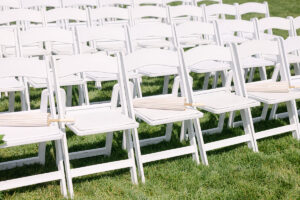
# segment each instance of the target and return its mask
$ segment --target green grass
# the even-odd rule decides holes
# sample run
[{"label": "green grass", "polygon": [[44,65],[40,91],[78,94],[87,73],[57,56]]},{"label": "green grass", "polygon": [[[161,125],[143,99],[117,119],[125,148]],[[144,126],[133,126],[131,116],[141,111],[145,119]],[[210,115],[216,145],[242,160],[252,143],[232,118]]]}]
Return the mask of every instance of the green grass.
[{"label": "green grass", "polygon": [[[145,164],[146,184],[132,185],[129,170],[120,170],[81,177],[73,179],[76,199],[300,199],[300,144],[289,133],[258,141],[260,152],[255,154],[244,144],[213,151],[208,153],[209,166],[197,165],[193,162],[191,156],[186,156]],[[2,192],[0,199],[62,199],[58,182],[51,182]],[[54,151],[52,143],[48,143],[46,151],[46,166],[34,165],[26,166],[10,170],[0,171],[0,180],[4,180],[17,177],[56,170]],[[76,167],[116,160],[126,157],[126,153],[121,149],[122,137],[121,133],[115,133],[113,142],[112,155],[108,157],[97,157],[72,161],[72,167]],[[98,147],[105,145],[105,136],[99,135],[84,137],[77,137],[68,130],[68,143],[70,152]],[[297,0],[269,0],[271,15],[284,17],[300,15],[300,5]],[[36,155],[38,151],[38,145],[25,146],[0,150],[0,162],[10,160],[23,158]],[[179,141],[180,124],[175,124],[171,142],[146,147],[141,149],[143,154],[183,146]],[[103,83],[103,89],[99,90],[93,87],[93,83],[89,85],[89,94],[92,101],[108,100],[114,82]],[[154,95],[162,92],[163,79],[158,78],[144,78],[142,88],[145,95]],[[140,138],[152,137],[164,134],[165,126],[151,127],[141,122],[139,130]],[[205,142],[217,140],[243,134],[242,128],[229,129],[225,127],[224,131],[220,134],[204,137]],[[265,121],[255,124],[256,131],[288,124],[288,120],[279,120]],[[218,116],[206,112],[204,118],[200,119],[202,129],[212,128],[217,125]],[[41,90],[31,90],[31,103],[33,108],[39,108]],[[194,88],[201,88],[204,77],[194,74]],[[8,110],[8,101],[6,97],[0,100],[0,111]],[[252,110],[253,116],[258,116],[261,111],[261,107]],[[17,109],[20,109],[20,98],[17,94]],[[283,104],[278,108],[281,112],[287,110]],[[224,3],[234,3],[234,0],[224,0]],[[168,89],[171,90],[172,84],[172,79]],[[284,36],[287,35],[283,32],[278,32]],[[239,0],[240,4],[247,0]],[[268,69],[270,75],[271,69]]]}]

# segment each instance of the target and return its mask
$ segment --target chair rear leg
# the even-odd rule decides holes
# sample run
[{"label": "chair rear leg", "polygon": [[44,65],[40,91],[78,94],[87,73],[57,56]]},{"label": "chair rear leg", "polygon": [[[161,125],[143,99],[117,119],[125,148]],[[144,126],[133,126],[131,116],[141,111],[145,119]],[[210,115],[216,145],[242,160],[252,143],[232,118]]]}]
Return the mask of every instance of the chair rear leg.
[{"label": "chair rear leg", "polygon": [[200,125],[199,119],[194,119],[193,122],[195,130],[195,134],[197,141],[198,147],[200,152],[200,156],[203,164],[206,165],[208,165],[208,161],[206,152],[205,150],[203,137]]},{"label": "chair rear leg", "polygon": [[107,133],[106,136],[106,143],[105,145],[106,155],[109,156],[111,155],[112,144],[113,136],[113,132],[109,133]]},{"label": "chair rear leg", "polygon": [[64,135],[61,141],[62,149],[62,151],[64,163],[66,177],[68,190],[70,195],[70,198],[73,199],[74,197],[74,193],[72,179],[70,166],[69,155],[67,143],[67,140],[66,135]]},{"label": "chair rear leg", "polygon": [[296,130],[292,132],[294,138],[298,140],[300,140],[300,128],[298,114],[296,106],[296,104],[295,100],[291,100],[293,101],[290,101],[286,103],[289,117],[290,124],[295,124],[297,128],[296,129]]},{"label": "chair rear leg", "polygon": [[192,120],[188,120],[190,121],[187,121],[188,129],[188,133],[191,147],[192,146],[194,146],[195,150],[195,153],[193,153],[193,160],[198,164],[200,163],[199,158],[198,149],[195,137],[195,132],[193,127],[193,123]]},{"label": "chair rear leg", "polygon": [[[15,92],[9,92],[9,112],[14,112],[15,97]],[[22,110],[26,110],[24,105],[22,104],[24,103],[22,98],[21,96],[21,100]]]},{"label": "chair rear leg", "polygon": [[39,147],[38,154],[40,164],[43,165],[45,164],[45,158],[46,148],[46,144],[44,141],[43,143],[39,143]]},{"label": "chair rear leg", "polygon": [[168,94],[168,88],[170,77],[171,76],[164,76],[164,81],[163,90],[163,94]]},{"label": "chair rear leg", "polygon": [[60,186],[62,195],[66,198],[68,198],[68,194],[67,191],[65,175],[64,168],[62,152],[62,148],[61,143],[60,141],[55,141],[56,157],[58,170],[61,172],[62,179],[60,181]]},{"label": "chair rear leg", "polygon": [[67,107],[71,107],[72,105],[72,86],[67,86],[67,104],[66,102],[67,106]]},{"label": "chair rear leg", "polygon": [[240,111],[243,124],[245,135],[248,134],[249,134],[251,139],[247,142],[249,148],[251,148],[254,152],[258,152],[258,148],[256,139],[255,138],[255,132],[253,123],[252,116],[250,108],[248,108]]},{"label": "chair rear leg", "polygon": [[126,136],[127,140],[126,145],[127,143],[128,158],[131,159],[133,164],[131,168],[130,169],[131,179],[134,184],[138,184],[138,182],[136,168],[134,154],[133,145],[132,143],[132,139],[131,135],[130,130],[126,130]]},{"label": "chair rear leg", "polygon": [[141,152],[140,147],[138,134],[137,129],[133,129],[132,132],[133,139],[133,143],[135,150],[135,155],[137,156],[135,156],[137,164],[140,177],[141,177],[142,183],[145,183],[145,179],[143,167],[143,163],[141,161]]}]

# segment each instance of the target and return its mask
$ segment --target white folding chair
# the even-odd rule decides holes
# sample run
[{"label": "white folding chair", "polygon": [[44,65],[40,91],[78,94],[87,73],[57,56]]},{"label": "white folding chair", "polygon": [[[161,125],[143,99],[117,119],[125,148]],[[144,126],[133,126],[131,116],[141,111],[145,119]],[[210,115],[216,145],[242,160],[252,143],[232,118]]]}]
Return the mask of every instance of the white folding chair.
[{"label": "white folding chair", "polygon": [[51,27],[51,26],[58,27],[68,30],[75,26],[88,26],[88,11],[77,8],[55,8],[44,12],[46,26]]},{"label": "white folding chair", "polygon": [[[0,80],[1,89],[0,92],[8,93],[9,97],[9,111],[12,112],[14,111],[15,97],[15,92],[18,92],[17,91],[21,93],[21,104],[22,110],[27,110],[29,107],[29,100],[26,86],[23,81],[21,76],[19,80],[14,77],[2,77]],[[17,31],[16,29],[12,30],[8,29],[8,30],[3,29],[5,30],[0,30],[0,45],[1,47],[0,52],[0,56],[1,58],[6,57],[8,57],[12,55],[15,56],[20,56],[19,45],[18,47]]]},{"label": "white folding chair", "polygon": [[121,25],[119,26],[130,23],[130,12],[129,14],[130,9],[128,8],[115,7],[111,6],[105,6],[107,7],[102,7],[94,9],[89,9],[89,13],[90,25],[93,26],[99,26],[107,24],[114,25]]},{"label": "white folding chair", "polygon": [[[199,157],[195,135],[200,138],[201,131],[198,118],[201,118],[203,114],[196,109],[190,107],[183,111],[169,110],[138,108],[133,108],[132,103],[132,96],[129,96],[128,103],[130,107],[129,110],[138,118],[144,121],[151,126],[167,124],[167,135],[161,137],[139,140],[137,129],[134,129],[133,136],[134,134],[134,142],[138,167],[142,182],[145,182],[143,167],[144,163],[180,156],[188,154],[193,154],[193,159],[198,165],[199,161]],[[158,49],[141,49],[123,57],[123,60],[125,75],[124,79],[127,81],[125,86],[129,93],[132,93],[129,85],[127,73],[149,65],[158,67],[162,66],[166,66],[177,69],[181,77],[182,75],[182,67],[179,59],[178,53],[174,51]],[[168,141],[171,139],[172,127],[172,123],[186,120],[189,125],[189,133],[190,145],[183,147],[142,155],[140,150],[140,146],[144,146],[150,144],[155,144],[164,141]],[[186,97],[188,102],[192,103],[191,95],[189,94],[184,81],[182,81],[182,96]],[[170,95],[160,95],[153,97],[155,98],[173,96],[172,94]],[[140,97],[143,99],[147,99],[149,97]],[[181,80],[185,80],[183,76]],[[202,150],[202,146],[198,147]]]},{"label": "white folding chair", "polygon": [[[235,60],[233,59],[232,48],[214,45],[205,45],[196,47],[185,52],[181,51],[182,55],[186,80],[189,79],[189,67],[205,61],[216,61],[228,63],[231,67],[231,78],[224,87],[215,89],[203,90],[193,90],[191,82],[189,80],[190,88],[194,102],[204,104],[198,108],[214,114],[220,115],[218,126],[219,127],[201,131],[204,133],[210,134],[215,133],[220,133],[223,129],[225,114],[232,111],[240,110],[244,128],[244,134],[242,135],[207,143],[204,142],[201,134],[198,141],[204,150],[203,155],[206,157],[206,152],[209,151],[234,145],[243,143],[247,143],[249,148],[253,149],[253,151],[257,151],[257,147],[256,143],[253,139],[254,131],[250,108],[259,105],[259,102],[249,99],[245,91],[245,84],[243,83],[238,75],[242,71],[237,72]],[[232,77],[235,90],[233,93],[231,90],[231,81]],[[205,164],[208,164],[207,158]]]},{"label": "white folding chair", "polygon": [[5,10],[0,12],[0,28],[16,28],[16,27],[23,30],[30,29],[28,28],[40,27],[44,25],[43,14],[42,12],[34,10],[24,9],[11,9],[9,10]]},{"label": "white folding chair", "polygon": [[[17,147],[17,146],[40,143],[44,144],[42,146],[43,150],[39,149],[39,155],[36,157],[22,159],[18,160],[8,161],[0,164],[0,170],[15,168],[14,167],[37,163],[44,165],[45,163],[45,159],[44,154],[40,154],[40,152],[45,153],[45,143],[51,141],[55,141],[56,155],[56,161],[58,170],[44,173],[6,180],[0,182],[0,191],[42,183],[59,180],[62,194],[67,198],[67,193],[64,169],[62,153],[62,146],[66,145],[66,138],[64,133],[59,128],[57,123],[49,126],[45,126],[27,127],[23,126],[17,127],[10,126],[4,127],[0,127],[1,133],[4,134],[4,138],[5,144],[0,146],[0,151],[4,148]],[[2,58],[0,61],[0,77],[37,77],[47,79],[47,62],[38,60],[33,58]],[[28,115],[36,113],[44,113],[48,111],[48,103],[47,99],[49,95],[50,101],[50,111],[51,117],[56,117],[55,104],[53,94],[52,86],[48,78],[48,90],[42,91],[42,100],[41,109],[33,111],[26,111],[11,113],[13,115],[19,115],[26,114]]]},{"label": "white folding chair", "polygon": [[202,7],[198,7],[191,5],[180,5],[178,6],[169,6],[167,7],[168,9],[169,18],[172,22],[174,24],[178,24],[189,21],[205,21],[204,11],[203,11]]},{"label": "white folding chair", "polygon": [[[70,153],[70,159],[76,159],[102,155],[110,155],[112,143],[113,132],[120,131],[125,131],[126,133],[128,157],[129,158],[117,161],[70,169],[70,165],[69,162],[65,162],[68,187],[72,199],[74,195],[72,181],[73,178],[86,175],[124,168],[130,168],[132,182],[137,184],[136,168],[134,158],[134,153],[132,144],[131,133],[132,129],[136,129],[138,125],[133,116],[128,111],[128,105],[127,101],[128,97],[128,92],[124,88],[123,79],[119,71],[121,73],[119,56],[115,57],[108,56],[101,54],[80,54],[82,55],[59,57],[53,57],[52,61],[53,65],[56,97],[57,97],[58,113],[61,118],[66,117],[75,119],[75,124],[67,124],[67,127],[79,137],[98,134],[106,134],[106,146],[103,148]],[[120,96],[121,107],[118,107],[117,102],[113,103],[108,106],[103,104],[95,106],[79,106],[69,109],[64,106],[65,95],[60,88],[60,80],[66,76],[78,73],[85,73],[87,72],[98,72],[114,74],[118,77],[117,92],[113,92],[113,96]],[[65,149],[64,155],[67,160],[69,159],[68,150]],[[65,131],[65,125],[61,124],[62,130]]]},{"label": "white folding chair", "polygon": [[202,6],[203,7],[206,18],[206,21],[209,22],[219,19],[226,19],[226,16],[231,16],[235,18],[236,20],[237,14],[237,10],[236,5],[225,4],[219,3],[221,4],[217,4],[207,5],[207,7],[204,3]]},{"label": "white folding chair", "polygon": [[164,0],[166,5],[168,6],[172,6],[185,5],[194,5],[194,4],[193,0]]},{"label": "white folding chair", "polygon": [[[276,38],[275,41],[263,40],[254,40],[245,42],[239,45],[233,44],[237,65],[242,69],[243,67],[241,61],[245,58],[256,54],[271,55],[277,55],[278,64],[274,70],[272,79],[262,81],[258,81],[251,83],[253,87],[256,84],[263,84],[271,81],[275,81],[279,80],[277,75],[280,74],[280,81],[287,81],[289,86],[292,84],[289,71],[289,68],[285,54],[283,51],[283,42],[282,38]],[[289,117],[289,124],[283,126],[261,131],[255,133],[254,138],[256,140],[280,134],[288,132],[292,132],[294,137],[300,141],[299,122],[295,99],[300,98],[300,92],[296,90],[291,90],[287,93],[267,92],[247,92],[249,97],[263,103],[267,105],[272,105],[282,103],[286,103],[287,108]]]}]

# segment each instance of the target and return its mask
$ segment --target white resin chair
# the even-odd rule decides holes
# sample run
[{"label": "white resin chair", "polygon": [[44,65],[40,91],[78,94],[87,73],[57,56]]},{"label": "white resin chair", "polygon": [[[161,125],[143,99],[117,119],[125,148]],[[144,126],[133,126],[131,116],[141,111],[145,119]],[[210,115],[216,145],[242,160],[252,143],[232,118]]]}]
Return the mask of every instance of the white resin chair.
[{"label": "white resin chair", "polygon": [[187,5],[194,5],[194,4],[193,0],[178,0],[180,1],[176,0],[164,0],[164,3],[168,6],[172,6]]},{"label": "white resin chair", "polygon": [[[278,64],[274,70],[272,79],[262,81],[258,81],[251,83],[247,83],[252,85],[259,84],[264,84],[265,82],[276,81],[287,81],[290,86],[292,83],[290,76],[289,68],[285,54],[283,48],[283,43],[282,38],[278,38],[274,41],[262,40],[258,40],[248,41],[242,44],[238,45],[233,44],[237,64],[241,69],[243,68],[241,60],[245,58],[256,54],[273,55],[277,56]],[[273,105],[281,103],[286,103],[287,108],[289,117],[289,124],[279,127],[261,131],[255,133],[254,138],[256,140],[288,132],[292,132],[294,137],[300,141],[299,122],[298,115],[296,107],[296,99],[300,98],[300,92],[296,89],[292,89],[288,92],[283,94],[284,93],[268,92],[247,92],[249,97],[267,105]],[[278,79],[278,74],[280,75],[280,79]]]},{"label": "white resin chair", "polygon": [[[193,159],[198,165],[199,161],[199,158],[195,134],[197,138],[201,136],[201,131],[199,121],[203,114],[196,109],[189,107],[185,111],[167,110],[156,109],[136,108],[132,107],[132,96],[129,96],[128,102],[130,112],[134,113],[136,117],[146,122],[148,125],[153,126],[167,124],[167,134],[164,136],[141,140],[138,141],[138,134],[137,129],[133,130],[137,163],[142,182],[145,182],[145,179],[143,169],[143,164],[146,163],[168,158],[180,156],[188,154],[193,154]],[[126,83],[125,86],[127,90],[132,91],[129,84],[127,73],[136,70],[145,66],[151,66],[155,67],[166,66],[177,69],[180,76],[184,79],[182,76],[182,68],[177,51],[164,50],[160,49],[141,49],[123,57],[124,71]],[[186,120],[189,125],[189,135],[190,145],[183,147],[142,155],[140,150],[140,146],[144,146],[150,144],[156,144],[162,141],[168,141],[171,139],[172,129],[172,123]],[[188,102],[192,103],[191,95],[188,91],[185,81],[182,81],[182,96],[186,97]],[[151,98],[156,97],[156,98],[163,97],[174,96],[171,94],[169,95],[163,95],[151,96]],[[201,156],[203,163],[206,163],[205,156],[203,159]],[[202,156],[202,146],[199,146],[200,150]],[[149,97],[140,97],[143,99],[147,99]],[[195,131],[193,132],[194,127]]]},{"label": "white resin chair", "polygon": [[264,18],[266,18],[270,17],[269,7],[268,6],[268,2],[264,1],[266,2],[261,3],[255,2],[248,2],[240,4],[236,3],[238,12],[238,19],[243,19],[243,15],[250,14],[260,14],[264,16]]},{"label": "white resin chair", "polygon": [[[219,120],[218,127],[213,129],[203,130],[202,132],[207,134],[220,133],[223,129],[225,114],[232,111],[240,110],[244,128],[244,134],[242,135],[207,143],[203,143],[202,134],[198,141],[201,141],[199,145],[203,146],[204,152],[202,153],[206,156],[206,152],[209,151],[234,145],[243,143],[247,143],[249,148],[256,152],[257,148],[256,142],[253,139],[254,131],[250,107],[259,106],[259,102],[249,99],[245,91],[245,85],[240,78],[241,70],[237,70],[235,61],[233,57],[231,48],[214,45],[207,45],[196,47],[185,52],[181,51],[186,79],[189,78],[189,70],[190,66],[207,61],[216,61],[228,63],[231,67],[231,78],[224,87],[206,90],[193,90],[190,85],[190,90],[192,90],[192,95],[194,102],[204,104],[198,108],[214,114],[220,115]],[[231,81],[232,77],[235,90],[235,92],[231,91]],[[207,159],[205,164],[208,164]]]},{"label": "white resin chair", "polygon": [[135,6],[137,7],[133,7],[130,11],[131,19],[131,25],[134,25],[142,23],[147,23],[162,22],[167,23],[169,22],[168,13],[167,9],[163,7],[155,6]]},{"label": "white resin chair", "polygon": [[[48,182],[52,181],[59,180],[62,194],[67,198],[67,193],[64,169],[62,151],[62,146],[66,145],[66,138],[64,133],[59,128],[57,123],[49,126],[25,127],[14,127],[10,126],[4,127],[0,127],[1,133],[4,134],[4,138],[5,144],[0,145],[0,153],[4,147],[5,148],[15,147],[23,145],[42,143],[39,148],[39,154],[37,157],[27,158],[5,162],[0,164],[0,169],[3,170],[30,164],[38,163],[44,165],[45,163],[45,146],[46,142],[55,141],[56,155],[56,161],[58,170],[50,172],[27,176],[26,177],[16,178],[10,180],[0,181],[0,191]],[[31,58],[0,58],[0,73],[1,78],[6,77],[37,77],[47,79],[47,62]],[[26,111],[10,113],[14,115],[18,115],[42,112],[43,113],[48,112],[48,105],[45,100],[49,95],[50,101],[50,111],[51,117],[56,117],[55,104],[53,94],[53,90],[51,90],[51,84],[48,80],[49,89],[42,92],[42,100],[41,109],[33,111]]]},{"label": "white resin chair", "polygon": [[198,6],[198,4],[200,4],[204,1],[208,1],[212,3],[216,3],[221,4],[223,3],[223,0],[194,0],[194,5]]},{"label": "white resin chair", "polygon": [[[106,134],[106,147],[94,150],[88,150],[80,152],[76,152],[70,153],[70,159],[76,159],[102,155],[110,155],[112,143],[113,132],[120,131],[125,131],[126,135],[127,143],[128,158],[122,160],[106,163],[70,169],[70,165],[69,162],[65,162],[67,179],[69,191],[72,199],[74,196],[72,181],[73,178],[87,175],[97,173],[124,168],[130,168],[132,182],[137,184],[137,179],[131,135],[131,130],[136,129],[138,125],[133,116],[128,111],[127,104],[128,94],[124,87],[122,77],[120,73],[119,56],[115,57],[108,56],[101,54],[81,54],[81,55],[58,57],[53,57],[52,61],[53,65],[56,97],[57,97],[58,113],[61,118],[65,117],[75,119],[75,124],[67,124],[67,127],[79,137],[98,134]],[[118,91],[112,95],[120,95],[121,108],[118,106],[117,102],[110,104],[110,106],[105,105],[89,106],[78,106],[68,109],[64,106],[65,102],[65,95],[60,88],[61,88],[60,81],[63,77],[78,73],[85,73],[88,72],[98,72],[114,74],[118,77]],[[69,159],[68,150],[65,148],[65,156],[67,160]],[[65,129],[65,124],[60,124],[64,132]]]}]

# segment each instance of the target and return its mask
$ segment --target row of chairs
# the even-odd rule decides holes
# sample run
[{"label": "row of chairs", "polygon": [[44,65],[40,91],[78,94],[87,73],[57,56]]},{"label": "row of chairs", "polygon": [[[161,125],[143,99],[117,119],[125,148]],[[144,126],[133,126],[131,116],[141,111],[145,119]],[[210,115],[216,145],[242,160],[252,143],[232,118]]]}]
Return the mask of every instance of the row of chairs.
[{"label": "row of chairs", "polygon": [[[257,40],[247,41],[239,45],[233,43],[226,47],[215,45],[204,45],[196,47],[184,52],[183,50],[141,49],[126,55],[119,53],[115,56],[100,54],[89,54],[62,56],[51,56],[50,59],[40,60],[33,58],[0,58],[0,64],[1,78],[19,77],[17,79],[23,79],[38,78],[47,80],[47,88],[42,93],[41,110],[17,112],[18,115],[49,111],[52,117],[61,119],[68,118],[75,119],[75,123],[55,123],[45,127],[0,127],[1,133],[5,134],[4,139],[5,143],[0,148],[4,148],[35,143],[44,143],[48,141],[55,141],[58,171],[0,182],[0,190],[4,190],[56,180],[60,180],[62,194],[67,197],[67,188],[72,199],[74,196],[72,179],[78,177],[96,173],[124,168],[130,168],[132,182],[137,184],[136,164],[142,182],[145,182],[143,166],[146,163],[168,158],[191,154],[196,163],[200,163],[199,154],[203,164],[208,165],[206,152],[217,149],[242,143],[246,143],[254,152],[258,151],[257,140],[282,133],[291,132],[296,139],[300,141],[300,129],[295,100],[300,98],[300,92],[296,90],[291,90],[283,95],[278,93],[247,92],[244,76],[244,60],[255,55],[271,55],[277,58],[278,63],[275,68],[272,79],[256,82],[254,84],[264,84],[270,82],[285,81],[292,85],[290,70],[288,60],[289,53],[299,49],[300,37],[294,37],[284,41],[281,37],[273,40]],[[188,103],[201,103],[200,109],[216,114],[221,114],[240,110],[244,131],[243,135],[208,143],[204,143],[199,120],[204,114],[192,106],[183,111],[139,108],[133,107],[133,84],[130,80],[130,76],[143,66],[154,66],[158,68],[166,66],[177,70],[181,92],[176,91],[172,94],[158,95],[154,98],[166,98],[179,95],[186,98]],[[110,103],[103,102],[97,105],[85,105],[69,108],[65,107],[66,94],[62,87],[64,78],[76,74],[83,74],[94,72],[116,75],[117,82],[112,91],[112,99]],[[147,154],[141,154],[142,141],[138,138],[138,125],[136,118],[145,122],[151,126],[166,124],[168,136],[165,140],[170,141],[173,123],[182,122],[187,128],[188,137],[190,142],[188,146]],[[189,67],[207,61],[227,63],[230,67],[231,80],[224,87],[213,89],[196,91],[192,89]],[[260,102],[270,104],[286,103],[289,115],[289,125],[262,131],[255,132],[250,108],[259,106]],[[69,160],[94,156],[105,155],[109,156],[111,152],[113,132],[124,131],[124,137],[128,158],[123,160],[70,169]],[[67,127],[79,137],[97,134],[106,134],[106,144],[104,148],[91,151],[88,156],[86,151],[68,153],[66,135],[65,131]],[[45,162],[45,152],[40,152],[39,157],[1,163],[1,169],[5,169],[28,164]],[[145,99],[154,97],[139,97]],[[54,98],[56,98],[56,107]]]},{"label": "row of chairs", "polygon": [[[72,7],[86,8],[89,7],[113,6],[118,6],[125,7],[129,6],[152,5],[162,6],[183,4],[190,5],[196,5],[199,3],[203,2],[203,0],[179,0],[181,1],[175,0],[2,0],[0,3],[0,8],[4,9],[29,8],[37,9],[46,8]],[[209,1],[222,4],[222,0],[209,0]]]},{"label": "row of chairs", "polygon": [[263,14],[265,18],[270,16],[267,3],[254,3],[250,2],[240,5],[218,4],[209,5],[207,6],[203,5],[199,7],[191,5],[168,6],[164,8],[155,6],[142,6],[126,8],[108,6],[108,7],[91,8],[84,10],[77,8],[59,8],[43,10],[34,10],[25,8],[17,9],[9,9],[0,12],[0,18],[1,16],[0,24],[5,25],[0,27],[5,27],[8,25],[16,25],[23,29],[38,26],[46,26],[54,22],[61,26],[67,26],[63,23],[68,23],[70,28],[73,25],[78,25],[78,23],[85,25],[91,25],[95,24],[99,25],[108,23],[109,24],[119,24],[126,23],[130,25],[142,20],[143,22],[147,18],[155,19],[159,21],[164,21],[168,23],[172,20],[177,23],[190,20],[208,22],[217,19],[216,16],[224,17],[226,15],[232,16],[236,19],[242,19],[242,16],[248,13],[252,13]]}]

